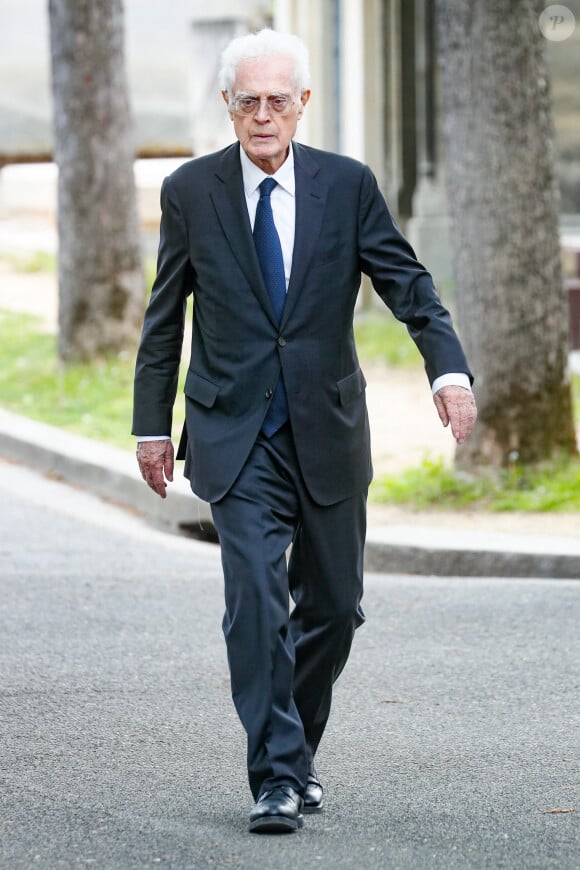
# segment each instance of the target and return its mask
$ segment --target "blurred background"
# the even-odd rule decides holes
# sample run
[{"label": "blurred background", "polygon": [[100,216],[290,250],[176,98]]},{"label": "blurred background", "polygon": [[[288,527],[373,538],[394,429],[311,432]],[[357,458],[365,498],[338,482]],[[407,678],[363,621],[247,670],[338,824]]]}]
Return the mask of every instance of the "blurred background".
[{"label": "blurred background", "polygon": [[[166,4],[151,0],[124,0],[127,73],[137,149],[140,155],[170,157],[208,152],[231,142],[231,126],[218,95],[217,74],[220,50],[233,36],[266,25],[298,33],[310,47],[313,97],[299,129],[298,138],[308,144],[345,153],[367,162],[373,169],[391,207],[415,245],[419,258],[427,262],[442,286],[452,283],[449,247],[449,214],[442,161],[440,102],[432,5],[424,0],[280,0],[276,2],[176,0]],[[3,37],[0,68],[0,209],[3,222],[12,217],[55,217],[56,175],[51,160],[53,141],[48,9],[46,0],[0,0],[0,26]],[[567,41],[546,43],[552,88],[563,242],[567,275],[576,272],[575,252],[580,246],[580,31],[579,26]],[[158,185],[170,166],[148,162],[136,165],[140,214],[146,229],[158,223]],[[54,235],[21,238],[21,245],[54,249]],[[18,245],[19,240],[11,235],[0,240],[3,251]],[[571,0],[566,4],[580,22],[580,0]]]},{"label": "blurred background", "polygon": [[[478,369],[476,385],[496,383],[479,401],[500,409],[506,377],[492,373],[494,357],[510,352],[503,364],[516,386],[502,400],[508,409],[521,404],[511,431],[493,434],[497,444],[485,454],[485,432],[477,439],[477,462],[503,468],[522,489],[539,490],[535,482],[525,486],[514,467],[553,457],[561,450],[575,459],[574,429],[580,421],[580,0],[556,7],[527,0],[492,0],[482,8],[475,0],[234,0],[173,0],[164,4],[153,0],[98,1],[85,7],[110,15],[110,25],[123,43],[116,61],[126,76],[140,256],[143,273],[136,322],[154,276],[159,220],[159,191],[162,180],[179,163],[232,142],[232,128],[219,93],[217,75],[221,50],[232,37],[267,25],[299,34],[310,48],[313,95],[296,137],[306,144],[350,155],[370,164],[398,222],[434,278],[445,303],[456,312],[460,285],[468,312],[476,309],[452,246],[473,214],[454,210],[449,180],[461,167],[446,145],[461,128],[461,117],[444,98],[442,58],[449,58],[454,44],[441,38],[459,21],[476,21],[460,50],[487,65],[491,78],[466,84],[469,124],[482,127],[498,147],[497,165],[520,162],[520,177],[498,171],[488,223],[499,237],[487,251],[477,279],[482,293],[493,286],[500,295],[486,302],[492,314],[500,298],[512,296],[505,313],[510,321],[503,332],[492,325],[487,337],[459,316],[459,328]],[[59,252],[54,119],[67,114],[66,98],[55,106],[51,66],[51,18],[53,51],[65,28],[57,13],[76,4],[57,0],[0,0],[0,341],[1,345],[0,407],[125,447],[133,445],[128,433],[135,326],[120,342],[79,348],[65,334],[74,324],[68,314],[75,291],[91,298],[87,275],[64,276],[62,234]],[[435,461],[409,489],[412,499],[425,487],[425,474],[442,479],[444,465],[454,458],[453,445],[435,418],[418,356],[400,324],[392,323],[363,280],[356,333],[360,356],[368,372],[375,464],[379,472],[398,472],[431,456]],[[553,124],[526,128],[526,85],[530,82],[541,91],[546,81]],[[534,314],[540,330],[529,329],[531,301],[523,294],[536,275],[545,305]],[[527,205],[545,196],[546,212],[536,217],[537,251],[525,223]],[[566,440],[548,430],[554,416],[565,420]],[[566,505],[578,481],[568,470],[564,485]],[[509,110],[494,126],[493,113],[500,96]],[[446,92],[460,94],[462,83],[450,72]],[[542,148],[555,175],[555,196],[549,171],[540,168]],[[81,252],[89,245],[90,232],[69,245]],[[72,212],[74,194],[60,216],[80,224]],[[523,140],[516,146],[508,140],[519,121]],[[386,382],[396,413],[385,414]],[[538,375],[522,397],[521,385],[530,372]],[[536,443],[528,448],[525,434],[536,427]],[[539,277],[539,263],[551,261],[550,273]],[[515,353],[517,335],[526,337],[527,347]],[[554,339],[534,356],[551,328]],[[520,270],[516,280],[510,274],[510,257]],[[559,393],[558,404],[551,406],[543,397]],[[62,144],[61,168],[71,165]],[[549,318],[554,296],[559,316]],[[556,225],[550,224],[552,205],[557,211]],[[515,116],[508,118],[512,90]],[[491,346],[501,331],[500,351]],[[567,27],[564,39],[557,36],[560,25]],[[493,258],[499,265],[495,272],[487,267]],[[176,428],[181,424],[181,410],[176,408]],[[539,148],[526,147],[536,135]],[[559,324],[561,306],[567,324]]]}]

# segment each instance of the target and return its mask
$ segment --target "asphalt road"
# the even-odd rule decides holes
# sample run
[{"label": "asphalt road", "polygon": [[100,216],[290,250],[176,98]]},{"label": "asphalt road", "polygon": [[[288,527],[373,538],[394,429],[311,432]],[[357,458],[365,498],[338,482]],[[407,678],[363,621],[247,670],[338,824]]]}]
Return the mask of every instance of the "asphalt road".
[{"label": "asphalt road", "polygon": [[0,868],[258,868],[510,868],[578,868],[580,851],[580,819],[578,747],[580,581],[440,579],[369,575],[365,599],[368,622],[358,633],[351,659],[337,687],[334,708],[317,767],[326,787],[326,810],[320,817],[308,817],[303,831],[287,837],[249,835],[246,830],[251,801],[245,779],[243,735],[232,706],[221,629],[222,589],[218,548],[156,532],[114,506],[14,465],[0,466]]}]

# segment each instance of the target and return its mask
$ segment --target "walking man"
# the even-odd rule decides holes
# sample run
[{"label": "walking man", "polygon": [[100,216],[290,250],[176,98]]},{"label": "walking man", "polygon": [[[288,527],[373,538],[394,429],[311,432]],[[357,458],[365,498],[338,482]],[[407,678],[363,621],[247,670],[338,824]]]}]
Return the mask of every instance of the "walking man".
[{"label": "walking man", "polygon": [[194,294],[191,359],[186,381],[186,426],[180,449],[193,491],[209,503],[221,543],[226,607],[223,623],[235,706],[247,734],[248,781],[256,803],[250,817],[250,831],[285,832],[302,827],[303,812],[320,812],[324,795],[313,762],[330,713],[332,686],[347,661],[355,629],[363,622],[362,600],[366,496],[372,474],[364,376],[357,359],[353,335],[353,315],[362,273],[369,275],[378,294],[408,331],[422,353],[439,415],[460,443],[470,433],[476,417],[468,365],[446,309],[440,304],[431,278],[395,225],[370,169],[351,159],[292,142],[310,96],[307,49],[297,37],[266,30],[233,40],[222,55],[221,87],[237,141],[225,150],[189,161],[164,180],[158,270],[146,316],[136,365],[134,431],[138,438],[138,459],[144,479],[163,498],[173,474],[173,450],[170,435],[183,333],[186,296]]}]

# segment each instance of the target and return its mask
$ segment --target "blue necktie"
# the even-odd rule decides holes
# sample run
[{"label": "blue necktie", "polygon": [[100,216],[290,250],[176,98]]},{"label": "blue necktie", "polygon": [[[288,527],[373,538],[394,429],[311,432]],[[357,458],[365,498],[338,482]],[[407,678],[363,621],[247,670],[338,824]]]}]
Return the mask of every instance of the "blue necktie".
[{"label": "blue necktie", "polygon": [[[286,283],[282,251],[279,237],[274,223],[270,195],[277,182],[271,178],[265,178],[260,185],[260,198],[257,206],[253,234],[254,241],[262,273],[277,320],[281,320],[286,298]],[[269,438],[287,421],[289,414],[286,394],[282,374],[280,372],[262,427],[262,432]]]}]

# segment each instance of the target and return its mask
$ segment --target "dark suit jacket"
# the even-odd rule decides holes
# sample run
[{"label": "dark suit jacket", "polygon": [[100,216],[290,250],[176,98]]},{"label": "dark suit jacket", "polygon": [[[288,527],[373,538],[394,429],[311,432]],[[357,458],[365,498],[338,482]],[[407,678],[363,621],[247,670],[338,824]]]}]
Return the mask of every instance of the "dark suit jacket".
[{"label": "dark suit jacket", "polygon": [[162,214],[158,269],[144,323],[135,376],[134,435],[170,434],[184,326],[185,301],[189,292],[194,295],[191,359],[185,387],[187,444],[186,472],[195,493],[208,502],[219,500],[232,485],[256,440],[277,378],[282,368],[297,454],[304,479],[315,502],[331,504],[366,489],[372,475],[364,377],[358,362],[353,335],[353,315],[362,272],[369,275],[378,294],[409,331],[424,358],[429,381],[446,372],[470,372],[447,310],[441,305],[428,272],[417,261],[412,250],[395,225],[370,169],[354,160],[294,143],[296,192],[296,226],[292,270],[282,322],[278,325],[263,281],[251,233],[243,187],[238,144],[183,165],[164,181],[161,196]]}]

